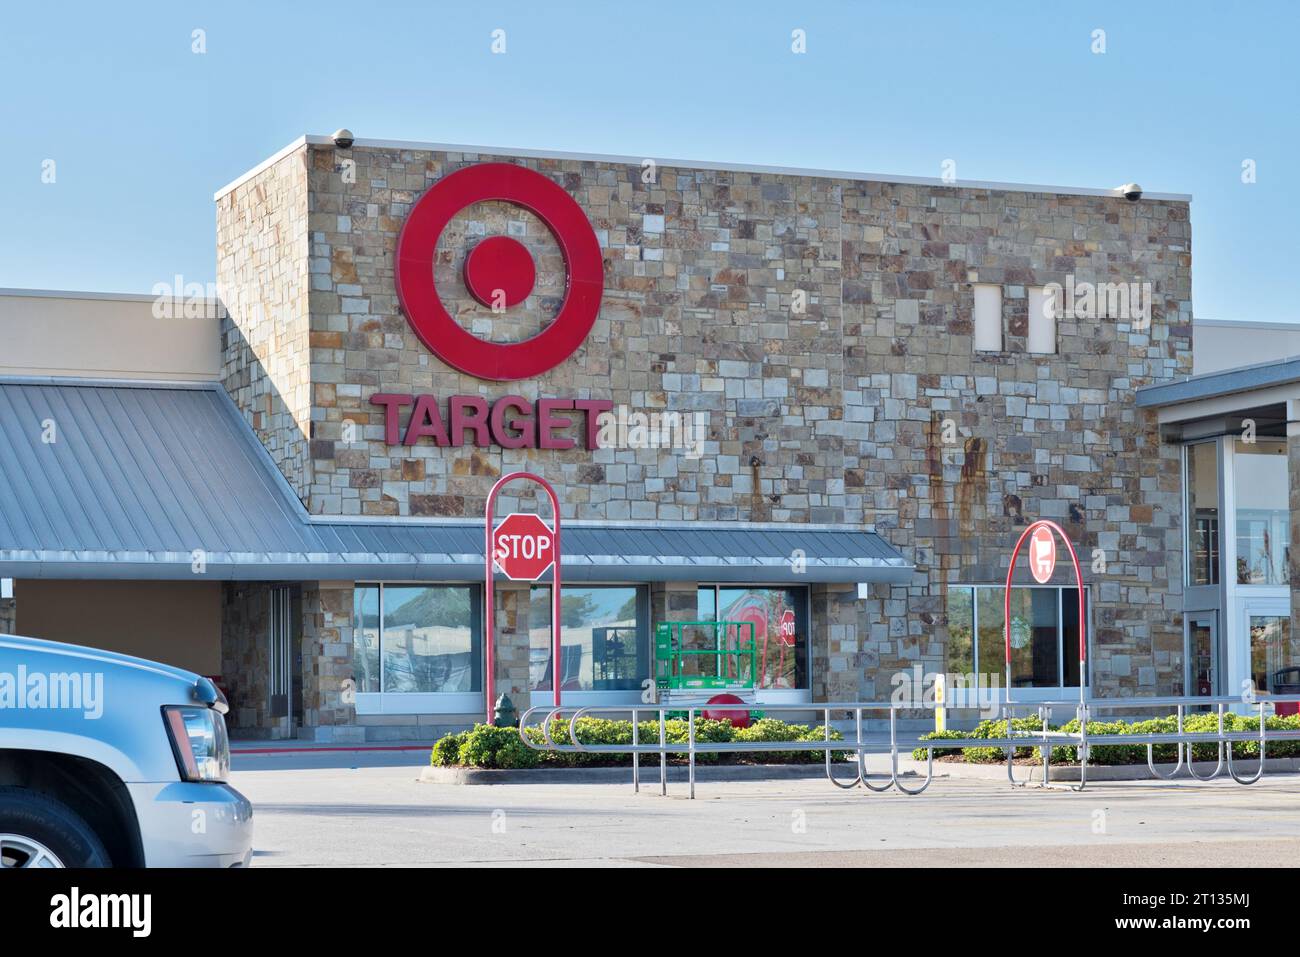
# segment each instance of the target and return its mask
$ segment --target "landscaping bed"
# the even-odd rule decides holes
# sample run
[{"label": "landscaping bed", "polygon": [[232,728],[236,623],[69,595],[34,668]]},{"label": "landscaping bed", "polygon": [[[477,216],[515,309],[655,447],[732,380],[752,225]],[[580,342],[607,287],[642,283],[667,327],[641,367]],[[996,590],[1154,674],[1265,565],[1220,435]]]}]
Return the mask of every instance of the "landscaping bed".
[{"label": "landscaping bed", "polygon": [[[1089,735],[1108,735],[1177,733],[1177,718],[1172,716],[1136,721],[1089,721],[1087,728]],[[1089,766],[1145,764],[1147,760],[1147,745],[1089,744]],[[1006,762],[1006,751],[999,747],[937,748],[933,749],[935,759],[982,764]],[[985,720],[972,731],[953,731],[935,732],[922,736],[922,740],[940,741],[957,738],[1004,738],[1007,734],[1007,722]],[[1183,731],[1198,733],[1216,733],[1218,728],[1218,713],[1199,713],[1184,716]],[[1267,758],[1300,758],[1300,740],[1268,742],[1266,753]],[[1259,718],[1227,713],[1224,717],[1224,731],[1259,731]],[[1053,766],[1078,765],[1077,746],[1053,745],[1049,757]],[[1266,718],[1266,728],[1270,730],[1300,730],[1300,715]],[[1192,744],[1193,760],[1200,762],[1217,760],[1218,745],[1214,742]],[[1176,744],[1152,745],[1155,763],[1175,763],[1178,757]],[[1041,764],[1041,756],[1037,744],[1016,748],[1015,763]],[[1233,758],[1258,758],[1259,741],[1233,742]],[[1042,720],[1036,717],[1011,719],[1012,729],[1019,732],[1042,730]],[[1050,730],[1077,734],[1079,726],[1077,718],[1060,725],[1049,725]],[[926,748],[917,748],[911,753],[915,760],[926,760]]]},{"label": "landscaping bed", "polygon": [[[631,766],[632,754],[537,751],[523,744],[516,727],[495,727],[481,724],[468,731],[449,734],[438,740],[431,751],[431,766],[491,769],[510,769]],[[695,720],[695,743],[825,741],[826,728],[789,723],[765,717],[744,728],[734,727],[729,721]],[[824,761],[824,751],[767,751],[735,754],[696,753],[696,763],[710,765],[771,764],[808,764]],[[586,717],[577,720],[577,738],[585,745],[632,744],[632,722]],[[668,720],[663,724],[667,743],[685,745],[690,735],[686,720]],[[660,738],[658,721],[639,722],[638,743],[657,744]],[[568,719],[555,719],[550,726],[551,739],[557,744],[571,745]],[[534,744],[545,745],[542,728],[530,726],[525,732]],[[687,754],[669,754],[669,764],[687,763]],[[658,763],[658,754],[641,754],[641,764]],[[842,734],[832,729],[829,737],[834,741],[844,740]],[[851,756],[851,752],[834,752],[835,759]]]}]

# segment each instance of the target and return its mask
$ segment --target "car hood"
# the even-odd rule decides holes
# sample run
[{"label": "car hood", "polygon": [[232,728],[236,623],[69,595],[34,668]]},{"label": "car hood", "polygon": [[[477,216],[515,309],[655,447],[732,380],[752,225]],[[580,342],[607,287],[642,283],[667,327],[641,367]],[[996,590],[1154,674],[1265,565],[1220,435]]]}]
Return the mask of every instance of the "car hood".
[{"label": "car hood", "polygon": [[59,657],[92,661],[102,667],[124,667],[173,678],[188,685],[194,685],[201,677],[195,673],[161,663],[111,651],[36,638],[0,634],[0,649],[10,649],[32,655],[51,655]]}]

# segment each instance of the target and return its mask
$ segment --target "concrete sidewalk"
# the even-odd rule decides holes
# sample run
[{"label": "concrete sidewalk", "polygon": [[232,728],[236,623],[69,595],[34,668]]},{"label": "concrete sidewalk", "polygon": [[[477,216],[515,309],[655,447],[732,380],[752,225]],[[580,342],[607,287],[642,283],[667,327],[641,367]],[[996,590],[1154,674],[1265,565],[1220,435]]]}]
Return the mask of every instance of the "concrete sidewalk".
[{"label": "concrete sidewalk", "polygon": [[420,783],[410,767],[349,767],[332,769],[236,771],[231,782],[254,802],[255,866],[372,865],[411,866],[701,866],[961,866],[980,864],[1128,866],[1133,865],[1252,866],[1293,865],[1300,860],[1300,776],[1276,775],[1248,788],[1227,781],[1098,783],[1083,792],[1010,787],[1004,783],[944,777],[918,797],[838,790],[823,779],[697,783],[697,800],[687,801],[685,785],[673,782],[665,799],[654,785],[635,795],[628,784],[463,786]]}]

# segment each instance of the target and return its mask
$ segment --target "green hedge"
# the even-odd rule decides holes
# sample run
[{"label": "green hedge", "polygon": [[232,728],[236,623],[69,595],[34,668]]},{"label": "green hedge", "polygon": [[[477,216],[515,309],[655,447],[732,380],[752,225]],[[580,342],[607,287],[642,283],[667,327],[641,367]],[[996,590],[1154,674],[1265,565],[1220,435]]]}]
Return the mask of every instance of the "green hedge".
[{"label": "green hedge", "polygon": [[[468,731],[449,734],[435,742],[429,762],[435,766],[462,766],[484,768],[514,768],[596,766],[631,766],[631,754],[536,751],[524,745],[516,728],[479,725]],[[747,728],[735,728],[730,722],[701,719],[695,721],[696,742],[800,742],[825,740],[825,728],[793,724],[770,718],[760,719]],[[824,751],[772,751],[735,754],[699,753],[696,757],[697,763],[812,763],[824,760]],[[585,717],[577,721],[577,738],[584,744],[631,744],[632,722]],[[690,735],[686,720],[669,720],[664,725],[666,743],[687,744]],[[638,743],[656,745],[659,739],[658,721],[639,722]],[[569,719],[555,719],[549,729],[556,744],[570,745]],[[536,745],[545,744],[542,729],[531,725],[525,732]],[[642,766],[658,762],[658,754],[641,754]],[[669,754],[669,762],[678,763],[687,759],[684,754]],[[832,728],[830,740],[843,740],[842,734]],[[852,756],[852,752],[836,752],[833,757],[840,759]]]},{"label": "green hedge", "polygon": [[[1178,729],[1175,715],[1141,721],[1089,721],[1088,728],[1089,735],[1109,735],[1174,733]],[[1144,764],[1147,760],[1147,745],[1090,745],[1089,763],[1099,765]],[[1006,736],[1006,722],[985,720],[970,732],[946,731],[923,735],[921,740],[938,740],[962,738],[998,738]],[[1005,761],[1005,750],[996,747],[936,748],[935,757],[960,754],[969,763],[984,763]],[[1214,712],[1185,715],[1183,727],[1187,732],[1212,733],[1217,731],[1218,719]],[[1227,713],[1223,719],[1226,731],[1259,731],[1259,718]],[[1300,740],[1268,742],[1267,757],[1300,757]],[[1300,715],[1266,718],[1266,727],[1271,730],[1300,730]],[[1056,763],[1077,763],[1077,747],[1056,745],[1051,748],[1051,762]],[[1172,743],[1152,746],[1156,763],[1174,763],[1177,759],[1177,746]],[[1196,743],[1192,749],[1195,761],[1213,761],[1217,759],[1217,743]],[[1233,757],[1247,759],[1258,757],[1258,741],[1234,743]],[[1013,719],[1012,727],[1019,731],[1038,731],[1042,728],[1041,718],[1030,717]],[[1016,758],[1029,758],[1035,763],[1041,763],[1038,747],[1030,746],[1016,748]],[[1052,729],[1077,734],[1079,727],[1077,718],[1062,725],[1051,725]],[[916,760],[925,760],[927,750],[918,747],[912,754]]]}]

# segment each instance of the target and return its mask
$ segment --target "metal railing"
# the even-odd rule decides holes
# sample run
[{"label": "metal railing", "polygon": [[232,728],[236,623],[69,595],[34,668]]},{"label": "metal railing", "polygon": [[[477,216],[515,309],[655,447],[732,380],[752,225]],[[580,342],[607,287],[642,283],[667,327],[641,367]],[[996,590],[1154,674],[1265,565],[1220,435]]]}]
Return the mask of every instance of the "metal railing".
[{"label": "metal railing", "polygon": [[[920,795],[934,781],[934,751],[975,747],[1005,751],[1008,780],[1014,787],[1026,786],[1014,776],[1016,751],[1025,748],[1039,748],[1043,769],[1042,787],[1051,787],[1051,750],[1055,747],[1075,747],[1080,771],[1079,783],[1068,785],[1073,790],[1085,789],[1091,748],[1107,746],[1146,746],[1148,770],[1156,779],[1173,780],[1184,767],[1192,780],[1211,781],[1225,770],[1236,783],[1249,786],[1264,775],[1268,743],[1300,739],[1300,729],[1267,729],[1268,713],[1276,703],[1300,703],[1300,696],[1260,696],[1250,702],[1238,697],[1186,697],[1099,699],[1023,703],[999,702],[997,720],[1006,722],[1007,735],[996,738],[914,738],[900,743],[898,729],[900,712],[926,711],[934,707],[908,702],[879,702],[762,704],[763,713],[813,713],[822,715],[823,738],[801,741],[700,741],[697,736],[697,713],[745,709],[736,705],[680,706],[659,704],[584,706],[533,706],[521,716],[518,732],[525,746],[542,752],[632,755],[633,790],[640,791],[641,755],[658,755],[661,793],[666,795],[668,756],[686,754],[690,798],[694,798],[698,754],[786,752],[823,752],[826,777],[836,786],[847,790],[860,786],[880,794],[894,788],[906,795]],[[1095,712],[1138,711],[1148,712],[1175,708],[1176,731],[1133,734],[1095,734],[1087,730]],[[631,715],[632,741],[626,744],[582,743],[578,734],[580,718],[597,715]],[[888,779],[871,781],[865,764],[868,752],[882,752],[882,745],[864,740],[863,715],[888,713],[889,740],[883,749],[890,757]],[[900,781],[899,756],[901,751],[926,750],[925,778],[914,788]],[[1233,743],[1259,742],[1258,766],[1250,775],[1239,774],[1233,762]],[[1258,730],[1229,730],[1224,723],[1230,707],[1254,708],[1260,721]],[[1192,732],[1184,729],[1188,709],[1209,709],[1217,713],[1216,731]],[[1207,776],[1194,771],[1193,747],[1198,744],[1216,744],[1217,765]],[[1154,746],[1176,744],[1177,760],[1171,771],[1157,771]],[[856,778],[847,781],[834,775],[834,754],[853,753]],[[1052,710],[1072,711],[1078,722],[1078,731],[1049,730]],[[669,714],[685,714],[687,740],[670,743],[666,731]],[[853,720],[854,738],[831,738],[833,716],[842,714]],[[1037,712],[1042,730],[1018,731],[1012,727],[1017,712]],[[643,715],[654,715],[658,741],[642,743],[639,737]],[[535,742],[529,732],[531,716],[540,711],[548,712],[539,727],[542,743]],[[556,722],[567,722],[570,744],[556,743],[551,734]]]}]

